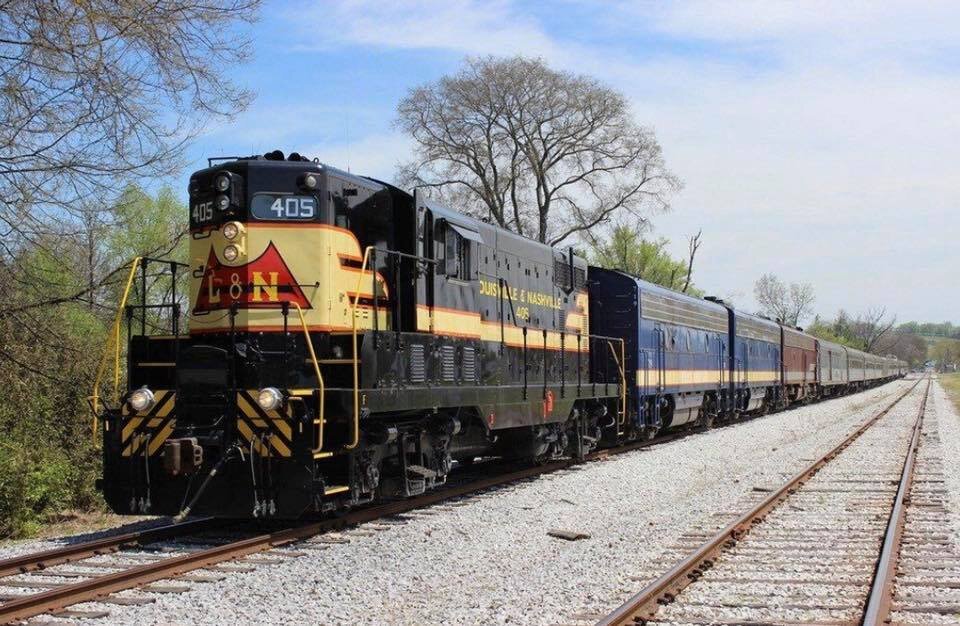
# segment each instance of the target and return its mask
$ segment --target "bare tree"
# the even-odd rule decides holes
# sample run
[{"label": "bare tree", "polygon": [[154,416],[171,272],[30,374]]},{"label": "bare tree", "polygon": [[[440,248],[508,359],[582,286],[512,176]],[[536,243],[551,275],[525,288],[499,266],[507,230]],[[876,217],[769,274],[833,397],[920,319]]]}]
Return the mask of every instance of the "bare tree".
[{"label": "bare tree", "polygon": [[901,326],[884,335],[874,347],[875,354],[886,355],[892,355],[914,366],[925,361],[927,354],[927,342],[919,335]]},{"label": "bare tree", "polygon": [[887,317],[886,307],[873,307],[857,317],[850,325],[850,334],[861,342],[867,352],[874,352],[896,324],[896,316]]},{"label": "bare tree", "polygon": [[697,234],[689,239],[689,251],[687,267],[686,278],[682,290],[685,294],[690,287],[695,256],[701,244],[702,228]]},{"label": "bare tree", "polygon": [[457,74],[414,89],[399,103],[396,125],[416,141],[416,159],[401,166],[398,176],[405,185],[431,189],[440,197],[477,216],[553,245],[576,233],[583,233],[623,216],[642,221],[647,213],[669,209],[669,195],[680,188],[679,180],[666,168],[661,149],[652,130],[635,124],[624,96],[591,78],[553,70],[540,59],[486,57],[468,60]]},{"label": "bare tree", "polygon": [[[16,245],[41,245],[41,235],[77,216],[80,207],[117,190],[123,178],[171,173],[185,144],[212,117],[226,116],[245,107],[251,94],[232,85],[229,68],[247,53],[248,43],[233,27],[237,21],[252,21],[260,0],[230,0],[214,3],[203,0],[84,0],[0,0],[0,237],[8,257]],[[76,231],[83,230],[81,216]]]},{"label": "bare tree", "polygon": [[809,283],[793,283],[788,286],[773,274],[765,274],[756,281],[754,288],[754,294],[763,314],[781,321],[786,324],[793,326],[798,326],[802,320],[809,316],[812,312],[815,299],[813,288]]}]

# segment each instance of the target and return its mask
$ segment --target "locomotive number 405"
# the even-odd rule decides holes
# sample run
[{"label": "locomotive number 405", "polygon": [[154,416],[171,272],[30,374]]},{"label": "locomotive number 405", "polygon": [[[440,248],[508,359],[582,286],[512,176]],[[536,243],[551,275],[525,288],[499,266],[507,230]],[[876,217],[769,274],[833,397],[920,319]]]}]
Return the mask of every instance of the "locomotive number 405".
[{"label": "locomotive number 405", "polygon": [[313,196],[258,194],[253,198],[252,209],[254,217],[261,220],[310,220],[316,216],[316,200]]}]

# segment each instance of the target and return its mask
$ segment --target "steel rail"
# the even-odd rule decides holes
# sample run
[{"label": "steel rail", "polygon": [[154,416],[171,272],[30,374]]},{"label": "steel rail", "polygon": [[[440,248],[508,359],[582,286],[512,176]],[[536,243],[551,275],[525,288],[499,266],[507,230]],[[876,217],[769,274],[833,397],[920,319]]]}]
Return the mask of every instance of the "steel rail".
[{"label": "steel rail", "polygon": [[[95,601],[118,591],[130,589],[235,559],[331,531],[406,512],[498,486],[562,470],[583,463],[607,458],[639,449],[669,443],[697,431],[671,433],[650,441],[639,441],[597,451],[578,459],[566,459],[468,482],[408,499],[353,511],[337,517],[278,531],[97,577],[30,595],[0,604],[0,623],[22,620],[41,614],[56,612],[78,603]],[[119,546],[153,542],[152,537],[164,538],[158,533],[183,534],[185,529],[196,530],[201,527],[189,524],[216,524],[215,518],[205,519],[118,536],[22,557],[0,561],[0,568],[7,567],[8,574],[32,571],[97,554],[114,552]]]},{"label": "steel rail", "polygon": [[919,380],[883,409],[867,420],[835,447],[798,473],[776,491],[714,535],[689,555],[677,563],[653,582],[631,597],[618,608],[597,622],[597,626],[616,626],[646,622],[654,617],[660,605],[671,602],[687,586],[702,576],[704,572],[712,566],[716,557],[743,537],[772,510],[888,413],[919,385]]},{"label": "steel rail", "polygon": [[125,547],[152,543],[216,527],[224,523],[213,518],[201,518],[178,524],[170,524],[144,530],[120,534],[43,551],[0,560],[0,578],[17,574],[41,570],[65,563],[74,562],[94,556],[116,552]]},{"label": "steel rail", "polygon": [[[566,469],[584,462],[598,460],[646,447],[671,442],[683,436],[679,433],[656,440],[636,442],[613,449],[605,449],[587,455],[582,459],[566,459],[468,482],[408,499],[349,512],[341,516],[269,533],[96,577],[11,600],[0,605],[0,623],[4,624],[29,618],[40,614],[56,612],[78,603],[94,601],[119,591],[133,588],[267,550],[327,532],[406,512],[494,487]],[[87,549],[76,553],[91,556],[96,548],[108,553],[113,546],[137,542],[137,538],[143,539],[139,533],[102,540],[104,546],[94,546],[97,542],[83,544]],[[31,568],[38,569],[81,557],[61,555],[59,561],[43,561],[44,565]],[[41,561],[42,553],[23,557],[27,561]],[[188,524],[180,524],[155,530],[183,528]],[[0,567],[15,560],[0,562]],[[215,520],[197,520],[208,523]]]},{"label": "steel rail", "polygon": [[927,401],[930,393],[931,382],[928,378],[926,390],[918,411],[907,455],[905,459],[898,488],[887,526],[874,577],[866,603],[862,623],[866,626],[878,626],[886,623],[889,618],[893,595],[893,586],[897,571],[903,531],[906,519],[906,512],[909,501],[909,495],[913,480],[914,472]]}]

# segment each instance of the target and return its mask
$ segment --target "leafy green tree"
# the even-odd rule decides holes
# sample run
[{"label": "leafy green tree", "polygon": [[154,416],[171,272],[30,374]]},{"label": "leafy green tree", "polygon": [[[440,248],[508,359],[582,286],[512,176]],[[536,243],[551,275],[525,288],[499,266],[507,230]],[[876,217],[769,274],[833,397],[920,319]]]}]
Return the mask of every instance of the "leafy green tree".
[{"label": "leafy green tree", "polygon": [[[79,234],[64,226],[57,234],[38,237],[35,246],[19,248],[11,259],[0,258],[0,288],[13,303],[30,303],[0,310],[0,381],[0,473],[0,537],[30,535],[46,521],[71,508],[84,510],[103,506],[92,485],[99,472],[100,456],[91,439],[91,417],[87,402],[93,375],[104,351],[130,258],[143,255],[183,257],[187,209],[168,188],[152,195],[137,187],[127,187],[115,203],[108,204],[93,230]],[[162,298],[170,283],[150,270],[148,296],[152,300]],[[147,323],[165,328],[168,322],[156,311]],[[96,288],[88,291],[91,280]]]},{"label": "leafy green tree", "polygon": [[699,243],[699,236],[693,239],[691,245],[691,257],[689,261],[672,258],[666,249],[670,242],[665,237],[652,240],[644,238],[642,230],[621,225],[614,228],[609,240],[594,243],[590,258],[593,264],[601,267],[619,270],[653,283],[678,291],[682,291],[700,298],[704,293],[691,284],[693,258]]},{"label": "leafy green tree", "polygon": [[946,339],[941,339],[934,343],[930,351],[931,358],[935,360],[939,371],[946,371],[955,369],[960,359],[960,344],[956,340]]}]

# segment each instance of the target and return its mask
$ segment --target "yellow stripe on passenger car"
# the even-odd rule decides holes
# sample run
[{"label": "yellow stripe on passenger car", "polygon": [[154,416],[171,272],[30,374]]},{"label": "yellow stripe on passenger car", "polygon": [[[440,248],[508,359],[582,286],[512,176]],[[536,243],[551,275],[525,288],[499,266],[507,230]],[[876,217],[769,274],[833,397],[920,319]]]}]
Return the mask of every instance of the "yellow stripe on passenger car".
[{"label": "yellow stripe on passenger car", "polygon": [[[729,381],[730,374],[725,368],[722,373],[722,379],[720,370],[712,369],[708,370],[665,370],[662,383],[667,386],[705,384],[719,384],[721,380],[725,383]],[[734,383],[752,382],[763,382],[776,383],[778,379],[778,371],[756,371],[748,372],[746,377],[743,372],[734,372],[733,377]],[[657,369],[636,370],[636,383],[637,387],[657,385],[660,380]]]}]

